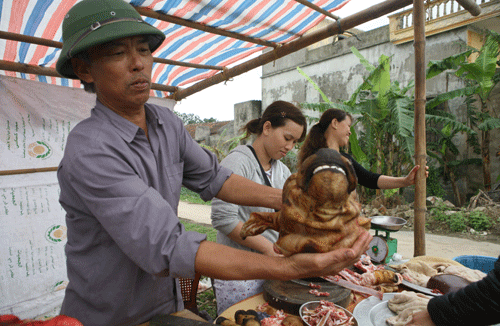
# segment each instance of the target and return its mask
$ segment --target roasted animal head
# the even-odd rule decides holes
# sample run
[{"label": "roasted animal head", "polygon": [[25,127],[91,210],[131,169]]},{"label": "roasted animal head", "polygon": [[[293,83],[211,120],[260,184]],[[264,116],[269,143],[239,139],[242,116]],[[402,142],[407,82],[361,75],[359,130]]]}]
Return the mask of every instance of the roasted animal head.
[{"label": "roasted animal head", "polygon": [[326,252],[341,248],[350,248],[364,228],[370,229],[370,219],[359,216],[361,205],[357,202],[355,192],[357,181],[351,162],[337,151],[332,149],[322,148],[306,159],[299,168],[298,172],[291,175],[286,182],[283,189],[283,203],[282,210],[274,213],[260,212],[252,213],[248,221],[244,223],[240,235],[243,239],[248,236],[257,235],[269,228],[279,232],[279,238],[274,245],[275,251],[287,256],[301,252]]}]

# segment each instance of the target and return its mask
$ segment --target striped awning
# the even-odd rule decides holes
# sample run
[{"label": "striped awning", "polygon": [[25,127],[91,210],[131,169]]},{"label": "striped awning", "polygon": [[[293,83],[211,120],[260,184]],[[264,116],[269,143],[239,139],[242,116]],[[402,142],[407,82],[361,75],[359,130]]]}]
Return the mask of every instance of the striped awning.
[{"label": "striped awning", "polygon": [[[143,16],[144,20],[164,32],[166,39],[154,55],[156,59],[153,69],[153,83],[179,87],[203,80],[243,62],[251,55],[266,48],[276,48],[298,38],[326,18],[325,12],[334,12],[351,0],[125,0],[133,5]],[[15,63],[54,69],[60,50],[56,42],[62,42],[61,25],[66,12],[76,3],[82,0],[0,0],[0,61]],[[37,74],[27,73],[20,70],[0,70],[0,74],[65,86],[80,87],[79,81],[56,77],[49,74]],[[30,41],[12,39],[11,35],[24,35],[52,41],[56,44],[51,46],[30,43]],[[168,91],[156,90],[153,95],[162,97],[169,95]],[[320,10],[307,4],[318,6]]]}]

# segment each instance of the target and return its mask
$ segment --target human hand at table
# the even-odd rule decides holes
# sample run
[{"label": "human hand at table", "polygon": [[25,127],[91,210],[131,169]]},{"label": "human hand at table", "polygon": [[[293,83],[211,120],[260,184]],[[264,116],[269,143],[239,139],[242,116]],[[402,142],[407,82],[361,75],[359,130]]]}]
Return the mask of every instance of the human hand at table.
[{"label": "human hand at table", "polygon": [[310,254],[302,253],[293,255],[286,258],[289,262],[292,274],[294,274],[294,278],[315,277],[319,276],[334,275],[358,261],[362,255],[368,250],[372,237],[368,231],[364,230],[359,236],[352,248],[347,248],[339,249],[325,253],[315,254]]},{"label": "human hand at table", "polygon": [[427,310],[422,310],[417,312],[412,315],[412,319],[409,324],[406,325],[408,326],[435,326],[435,324],[432,320]]}]

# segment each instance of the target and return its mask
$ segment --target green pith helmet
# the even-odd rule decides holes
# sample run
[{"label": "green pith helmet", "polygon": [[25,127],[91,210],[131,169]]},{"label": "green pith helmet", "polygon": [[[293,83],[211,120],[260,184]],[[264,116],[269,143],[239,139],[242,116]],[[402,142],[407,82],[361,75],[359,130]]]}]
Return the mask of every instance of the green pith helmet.
[{"label": "green pith helmet", "polygon": [[68,12],[64,19],[62,27],[63,47],[60,55],[56,64],[56,69],[58,73],[67,78],[79,78],[74,74],[70,59],[80,52],[96,45],[105,43],[119,38],[141,35],[149,35],[149,46],[152,51],[156,50],[161,44],[165,38],[164,34],[156,28],[143,21],[140,14],[129,4],[121,0],[83,0],[72,7]]}]

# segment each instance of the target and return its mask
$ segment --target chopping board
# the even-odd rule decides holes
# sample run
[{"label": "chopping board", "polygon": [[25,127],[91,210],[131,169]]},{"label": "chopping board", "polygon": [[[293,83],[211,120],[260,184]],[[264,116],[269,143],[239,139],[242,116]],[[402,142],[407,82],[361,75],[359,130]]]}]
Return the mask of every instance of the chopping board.
[{"label": "chopping board", "polygon": [[281,309],[290,314],[299,315],[300,306],[306,302],[323,300],[332,302],[345,308],[349,305],[351,298],[351,290],[323,280],[319,282],[312,282],[321,285],[321,289],[317,290],[321,292],[328,292],[330,295],[326,297],[318,297],[308,292],[312,289],[309,287],[310,279],[300,279],[302,280],[285,281],[269,280],[264,283],[264,299],[273,307],[277,309]]}]

